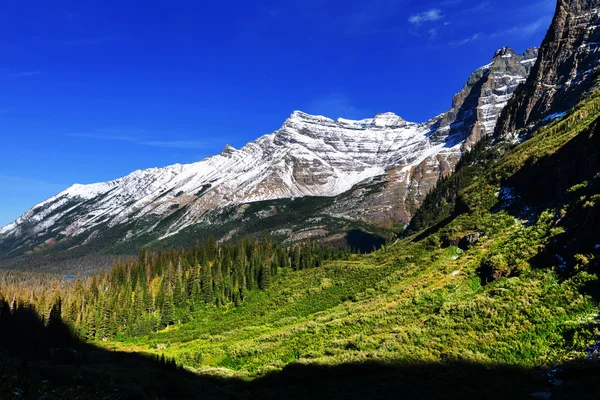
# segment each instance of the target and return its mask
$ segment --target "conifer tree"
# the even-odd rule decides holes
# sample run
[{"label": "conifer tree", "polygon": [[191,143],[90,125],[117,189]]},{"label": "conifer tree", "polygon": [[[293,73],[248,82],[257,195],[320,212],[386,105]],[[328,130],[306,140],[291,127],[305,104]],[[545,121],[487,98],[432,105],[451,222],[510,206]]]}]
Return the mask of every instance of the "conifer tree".
[{"label": "conifer tree", "polygon": [[271,276],[270,266],[265,264],[264,263],[261,267],[260,271],[259,280],[259,285],[262,290],[268,290],[269,286],[270,286]]},{"label": "conifer tree", "polygon": [[202,288],[202,298],[205,303],[209,304],[213,302],[213,285],[212,268],[208,266],[201,268],[201,274],[202,280],[201,278]]},{"label": "conifer tree", "polygon": [[174,315],[173,294],[171,288],[169,287],[165,295],[161,310],[161,324],[167,327],[174,322]]}]

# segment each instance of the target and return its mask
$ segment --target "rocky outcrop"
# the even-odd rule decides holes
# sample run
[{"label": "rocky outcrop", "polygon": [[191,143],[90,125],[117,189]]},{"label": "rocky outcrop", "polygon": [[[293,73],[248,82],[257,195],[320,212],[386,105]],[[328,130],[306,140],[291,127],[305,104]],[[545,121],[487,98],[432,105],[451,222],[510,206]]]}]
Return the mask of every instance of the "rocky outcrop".
[{"label": "rocky outcrop", "polygon": [[600,0],[559,0],[554,18],[540,49],[538,60],[525,84],[520,89],[509,106],[505,109],[495,135],[501,137],[509,136],[546,119],[546,121],[560,115],[578,102],[581,97],[598,86],[600,50]]}]

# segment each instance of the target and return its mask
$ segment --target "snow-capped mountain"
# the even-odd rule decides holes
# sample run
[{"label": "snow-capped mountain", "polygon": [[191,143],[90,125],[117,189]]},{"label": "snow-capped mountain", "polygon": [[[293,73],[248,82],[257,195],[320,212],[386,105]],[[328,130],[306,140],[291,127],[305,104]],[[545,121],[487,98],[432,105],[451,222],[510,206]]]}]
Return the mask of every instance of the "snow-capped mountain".
[{"label": "snow-capped mountain", "polygon": [[[454,96],[451,110],[422,124],[408,122],[393,113],[379,114],[372,118],[357,121],[344,119],[334,120],[297,111],[290,116],[279,130],[264,136],[238,150],[228,145],[221,153],[196,163],[141,170],[114,181],[87,185],[74,185],[53,197],[35,206],[14,222],[0,229],[0,255],[19,254],[43,245],[63,242],[76,246],[105,239],[106,233],[111,231],[110,240],[124,241],[139,237],[158,239],[167,237],[200,223],[211,223],[211,217],[225,208],[260,201],[311,196],[339,197],[327,212],[341,218],[380,222],[383,218],[406,223],[411,211],[442,176],[452,172],[461,155],[483,136],[493,132],[498,116],[520,83],[524,81],[536,60],[537,49],[529,49],[522,56],[506,48],[497,51],[491,63],[475,70],[461,92]],[[375,181],[384,183],[383,189],[367,196],[360,189]]]}]

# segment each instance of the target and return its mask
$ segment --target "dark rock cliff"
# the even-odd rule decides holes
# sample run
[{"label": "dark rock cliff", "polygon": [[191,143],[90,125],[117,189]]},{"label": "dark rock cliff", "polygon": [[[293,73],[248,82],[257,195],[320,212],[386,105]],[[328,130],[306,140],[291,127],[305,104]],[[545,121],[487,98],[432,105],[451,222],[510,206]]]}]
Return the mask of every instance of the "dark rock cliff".
[{"label": "dark rock cliff", "polygon": [[540,49],[538,59],[527,80],[517,91],[513,99],[504,110],[496,128],[495,135],[501,137],[508,136],[539,122],[566,111],[578,102],[580,98],[598,86],[598,61],[600,57],[600,0],[559,0],[554,18]]}]

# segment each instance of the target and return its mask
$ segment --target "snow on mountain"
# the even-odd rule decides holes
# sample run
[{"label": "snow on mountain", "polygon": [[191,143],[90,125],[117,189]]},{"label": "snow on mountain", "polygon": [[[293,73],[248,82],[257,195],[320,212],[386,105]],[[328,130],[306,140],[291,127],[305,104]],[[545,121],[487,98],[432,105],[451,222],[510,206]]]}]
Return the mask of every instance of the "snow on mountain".
[{"label": "snow on mountain", "polygon": [[[167,225],[160,234],[164,237],[178,232],[201,221],[210,213],[227,206],[266,200],[311,196],[336,196],[349,191],[356,185],[379,176],[393,176],[392,181],[403,183],[405,193],[395,200],[405,202],[410,195],[409,186],[415,182],[415,170],[420,169],[421,180],[431,174],[428,185],[451,171],[463,152],[482,136],[493,131],[498,116],[519,83],[525,80],[535,51],[530,50],[524,55],[517,55],[509,49],[502,49],[496,54],[492,63],[477,70],[462,91],[454,97],[451,110],[425,123],[419,124],[406,121],[393,113],[385,113],[363,120],[333,119],[294,111],[278,131],[261,137],[238,150],[229,145],[219,154],[195,163],[136,171],[129,175],[113,181],[86,185],[76,185],[35,206],[14,222],[0,229],[0,244],[10,240],[16,243],[10,250],[32,248],[48,238],[91,237],[99,235],[105,229],[144,220],[137,231],[129,231],[126,238],[154,232],[159,224]],[[440,164],[449,164],[442,171]],[[417,190],[418,198],[425,194]]]},{"label": "snow on mountain", "polygon": [[372,180],[371,186],[378,186],[378,190],[366,190],[367,185],[363,184],[361,189],[345,194],[331,209],[331,213],[337,216],[381,224],[398,223],[407,223],[426,196],[435,186],[440,178],[452,173],[461,156],[483,137],[493,133],[500,114],[521,83],[525,81],[534,66],[538,48],[527,49],[524,54],[517,54],[511,49],[505,47],[496,52],[491,63],[483,66],[474,71],[461,91],[454,96],[451,109],[425,124],[430,127],[430,135],[431,148],[417,150],[419,159],[407,162],[391,163],[385,175]]}]

